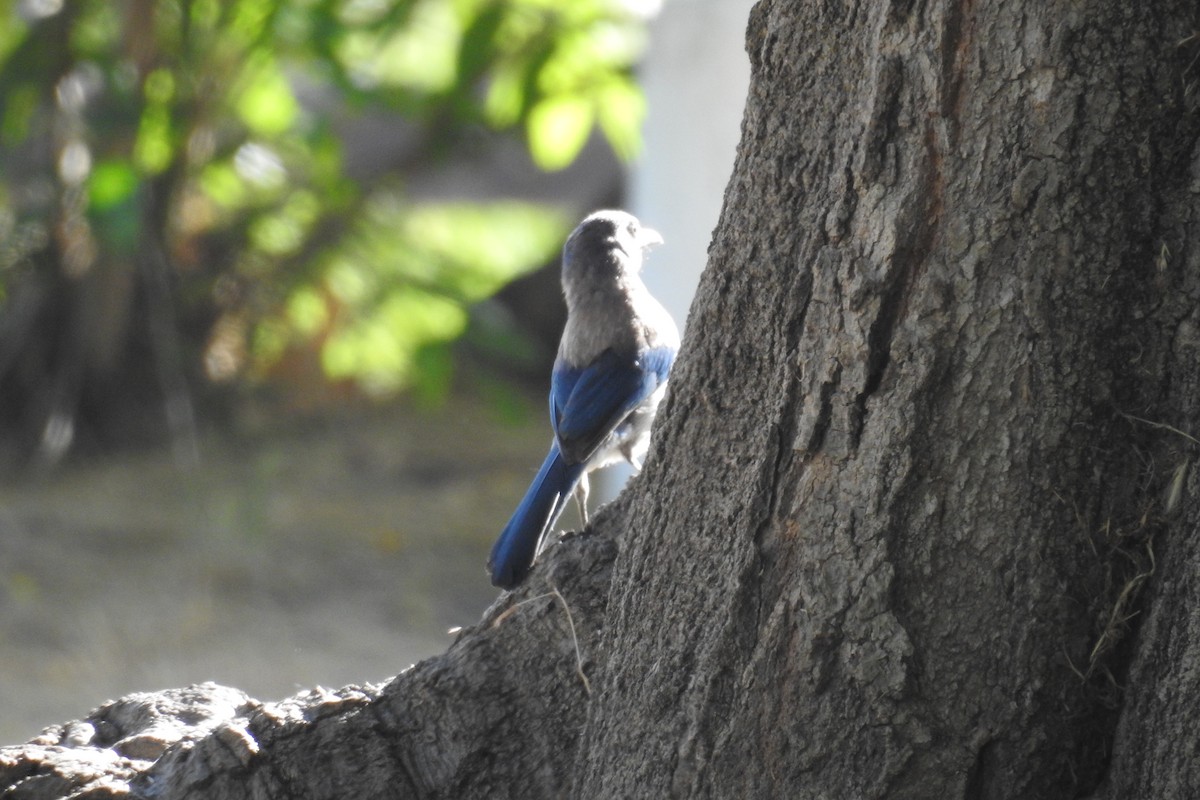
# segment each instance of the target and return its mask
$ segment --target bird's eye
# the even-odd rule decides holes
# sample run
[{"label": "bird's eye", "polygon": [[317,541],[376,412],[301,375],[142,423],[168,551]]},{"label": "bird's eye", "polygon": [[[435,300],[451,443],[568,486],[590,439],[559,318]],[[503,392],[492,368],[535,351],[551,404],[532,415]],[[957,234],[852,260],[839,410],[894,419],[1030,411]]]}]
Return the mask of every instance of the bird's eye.
[{"label": "bird's eye", "polygon": [[637,233],[637,222],[630,222],[627,226],[627,231],[631,236],[636,237]]}]

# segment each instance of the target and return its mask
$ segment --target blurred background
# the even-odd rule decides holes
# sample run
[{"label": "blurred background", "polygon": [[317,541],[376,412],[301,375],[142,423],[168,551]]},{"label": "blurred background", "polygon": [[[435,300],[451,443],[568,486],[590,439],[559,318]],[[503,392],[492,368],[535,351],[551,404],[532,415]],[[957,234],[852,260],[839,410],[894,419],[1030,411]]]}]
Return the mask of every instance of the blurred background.
[{"label": "blurred background", "polygon": [[540,463],[549,440],[544,395],[564,313],[556,270],[560,243],[582,216],[598,207],[626,207],[665,235],[644,275],[683,326],[732,163],[749,71],[742,44],[750,0],[0,0],[0,744],[16,743],[119,695],[213,679],[273,700],[310,686],[381,680],[448,645],[447,628],[472,623],[496,595],[482,569],[488,550]]}]

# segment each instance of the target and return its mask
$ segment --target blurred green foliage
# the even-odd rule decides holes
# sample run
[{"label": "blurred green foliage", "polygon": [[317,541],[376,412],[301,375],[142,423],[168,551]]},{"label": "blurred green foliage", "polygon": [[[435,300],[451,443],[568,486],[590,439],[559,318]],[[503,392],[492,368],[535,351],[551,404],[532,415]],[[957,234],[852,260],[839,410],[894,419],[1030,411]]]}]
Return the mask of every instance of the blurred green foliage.
[{"label": "blurred green foliage", "polygon": [[[155,390],[168,395],[199,380],[242,382],[286,372],[289,352],[314,350],[326,377],[381,395],[422,382],[436,394],[448,375],[446,346],[466,328],[468,308],[518,275],[552,259],[570,222],[551,208],[513,199],[423,202],[406,191],[406,171],[435,168],[478,146],[479,136],[522,136],[535,164],[550,171],[571,164],[597,125],[619,156],[636,150],[643,101],[630,72],[640,45],[640,21],[615,0],[0,0],[0,340],[0,406],[45,440],[54,415],[78,413],[89,385],[109,371],[108,403],[140,385],[128,375],[134,363],[153,364]],[[402,151],[364,176],[350,177],[337,127],[343,117],[382,111],[396,116],[405,133]],[[20,344],[51,329],[50,342],[22,352]]]}]

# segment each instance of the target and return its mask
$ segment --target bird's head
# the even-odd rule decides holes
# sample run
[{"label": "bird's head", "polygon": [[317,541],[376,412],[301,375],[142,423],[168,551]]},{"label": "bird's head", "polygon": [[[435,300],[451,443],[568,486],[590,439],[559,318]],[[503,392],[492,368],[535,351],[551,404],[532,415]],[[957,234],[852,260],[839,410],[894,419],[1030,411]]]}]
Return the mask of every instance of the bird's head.
[{"label": "bird's head", "polygon": [[661,235],[653,229],[642,226],[636,217],[623,211],[615,210],[605,210],[592,213],[581,222],[569,236],[564,247],[564,270],[579,265],[592,265],[609,264],[623,270],[635,273],[641,270],[644,253],[651,248],[664,242]]}]

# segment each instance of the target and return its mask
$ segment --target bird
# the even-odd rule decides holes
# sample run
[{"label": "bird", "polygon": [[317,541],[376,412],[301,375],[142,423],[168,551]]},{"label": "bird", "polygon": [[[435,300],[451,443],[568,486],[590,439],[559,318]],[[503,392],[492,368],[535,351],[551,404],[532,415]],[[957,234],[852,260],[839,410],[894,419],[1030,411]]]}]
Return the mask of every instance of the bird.
[{"label": "bird", "polygon": [[491,550],[488,566],[493,586],[512,590],[525,579],[539,551],[539,544],[558,519],[570,497],[574,495],[585,527],[587,523],[588,472],[625,460],[638,472],[649,445],[650,428],[665,393],[669,373],[680,345],[679,331],[669,312],[650,294],[640,275],[646,251],[663,242],[661,235],[624,210],[601,210],[586,216],[567,238],[562,251],[562,284],[568,314],[551,375],[549,410],[554,437],[541,468]]}]

